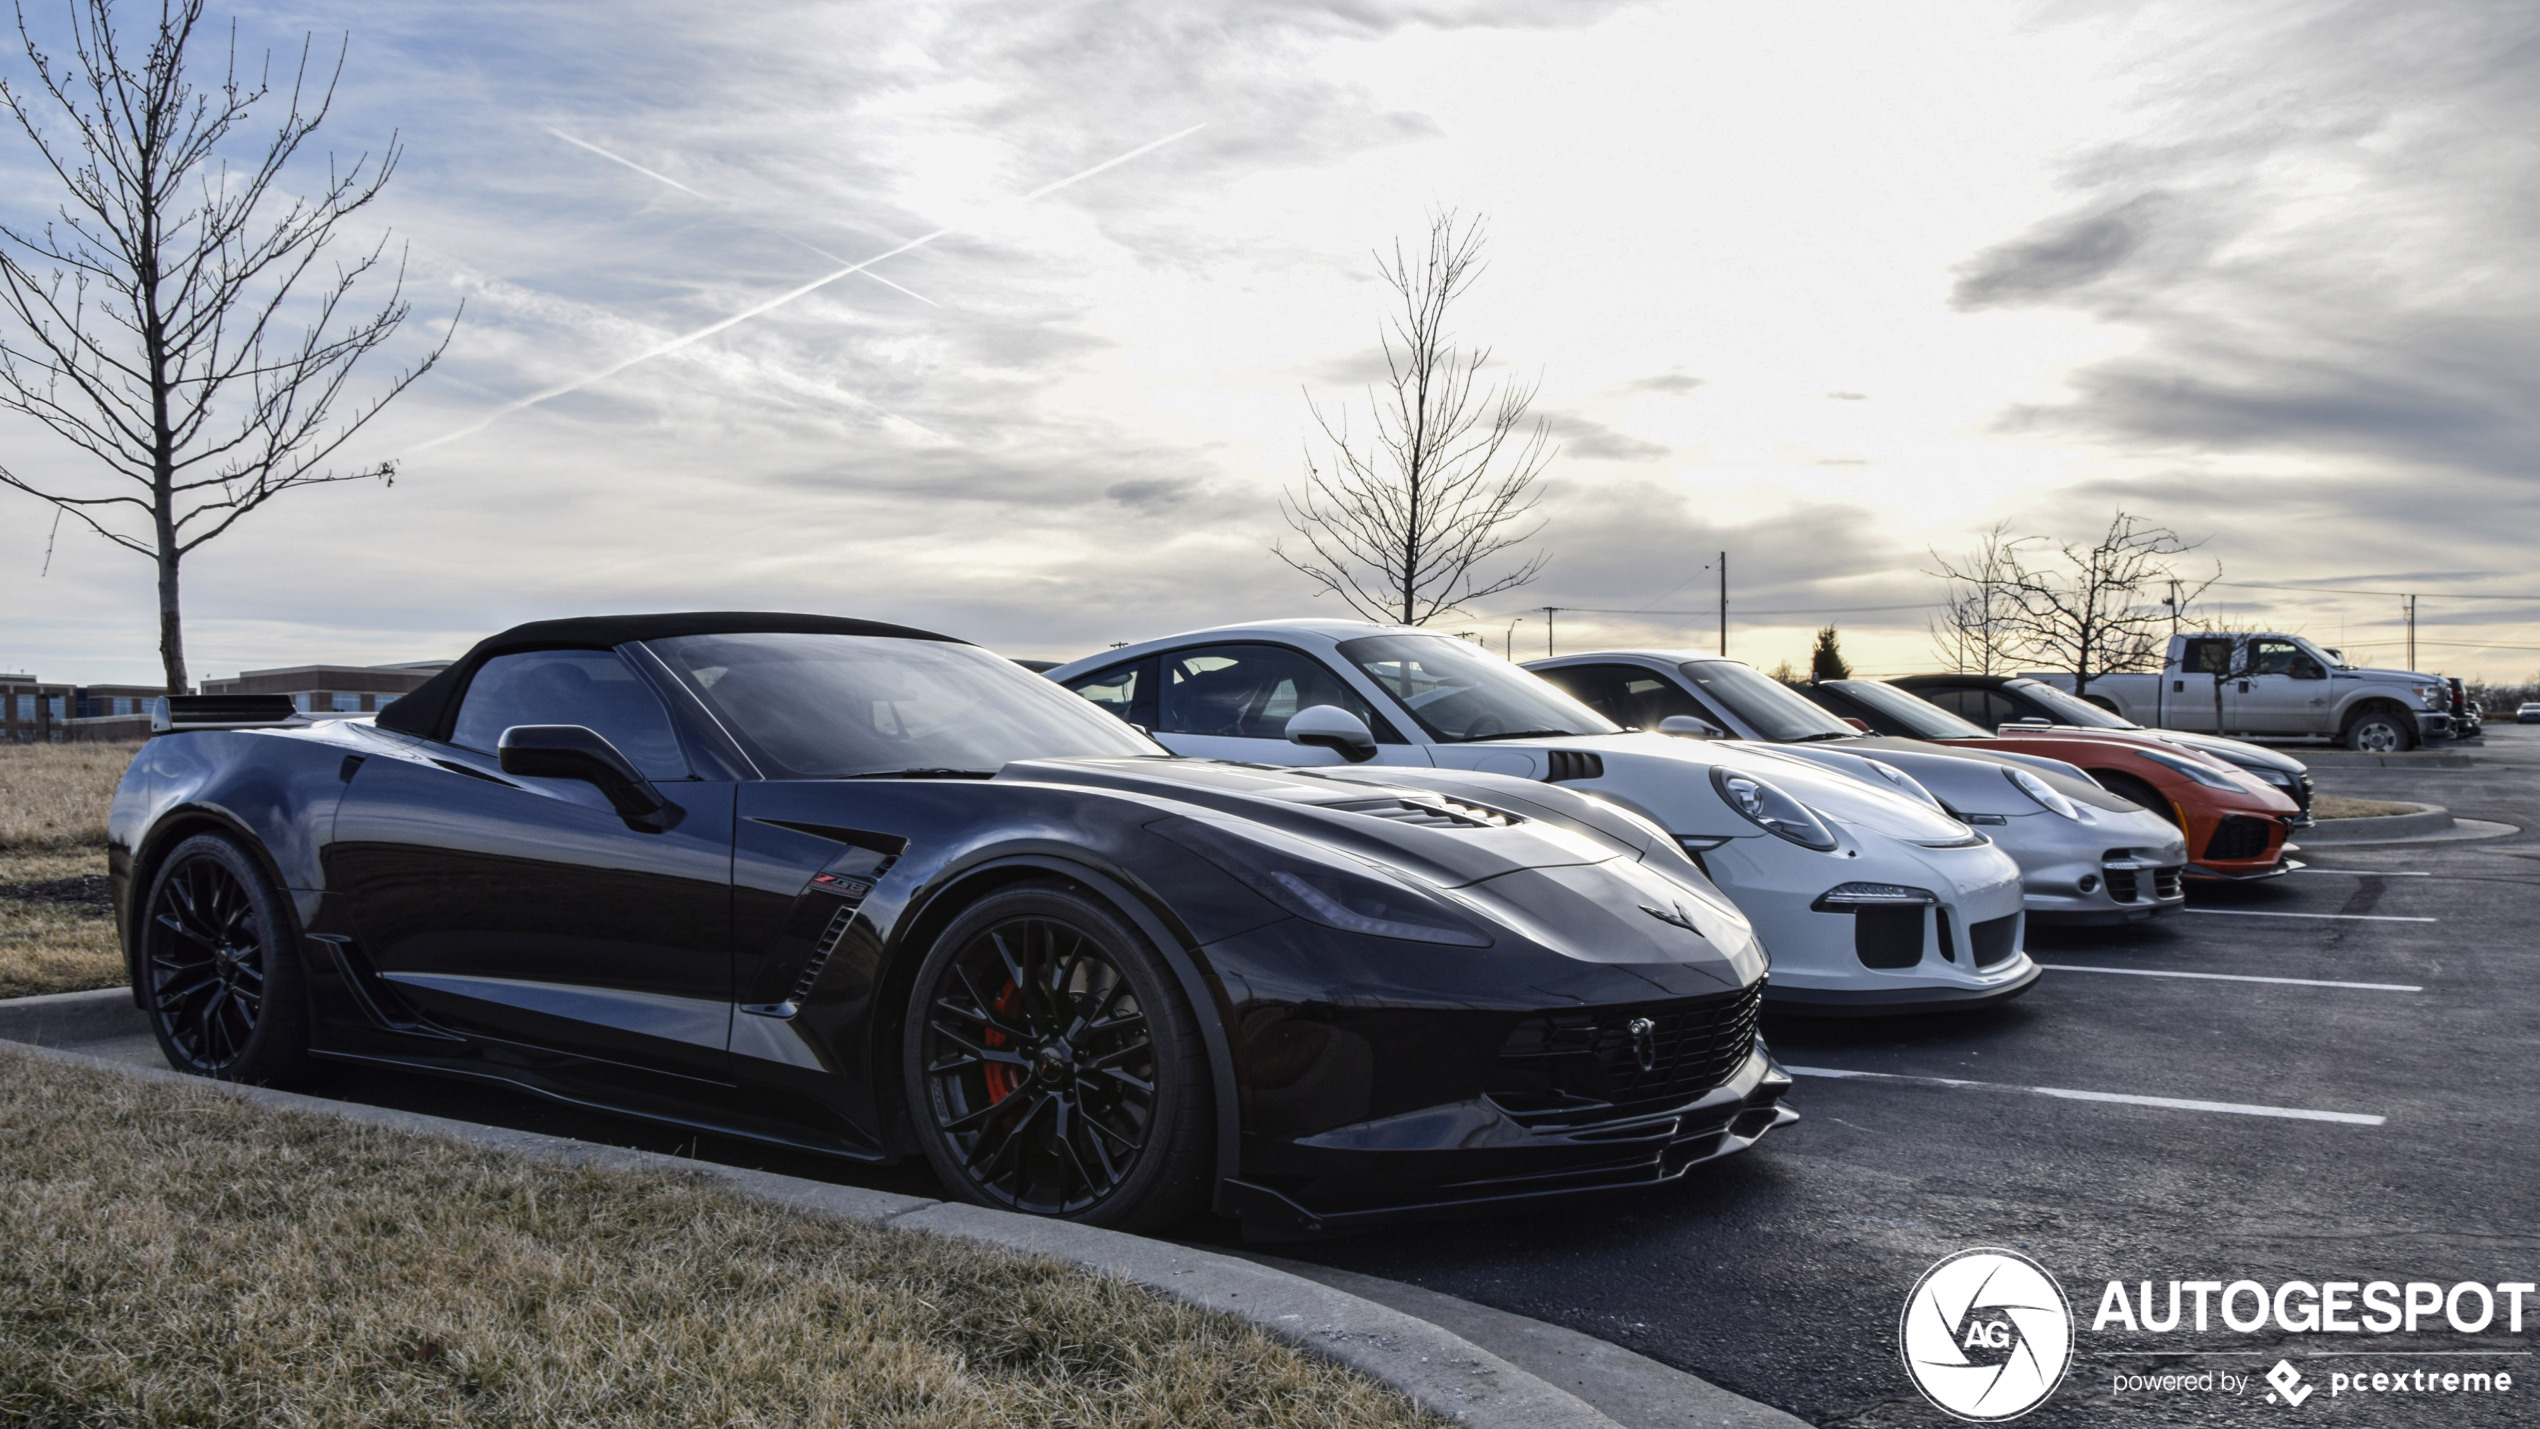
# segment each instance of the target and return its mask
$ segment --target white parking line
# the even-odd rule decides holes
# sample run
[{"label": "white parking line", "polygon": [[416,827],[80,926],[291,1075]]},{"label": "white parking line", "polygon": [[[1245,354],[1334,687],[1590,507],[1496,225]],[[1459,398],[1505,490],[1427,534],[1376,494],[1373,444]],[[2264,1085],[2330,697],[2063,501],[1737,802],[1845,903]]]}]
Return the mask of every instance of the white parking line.
[{"label": "white parking line", "polygon": [[2398,877],[2430,877],[2435,875],[2425,871],[2399,871],[2364,869],[2340,869],[2311,866],[2290,870],[2295,873],[2358,875]]},{"label": "white parking line", "polygon": [[2439,919],[2429,916],[2366,915],[2332,914],[2199,908],[2186,908],[2186,913],[2213,916],[2242,916],[2353,921],[2385,921],[2419,923],[2436,923]]},{"label": "white parking line", "polygon": [[2201,980],[2224,980],[2256,983],[2412,993],[2423,992],[2423,986],[2306,979],[2254,975],[2219,974],[2182,971],[2039,963],[2039,967],[2051,970]]},{"label": "white parking line", "polygon": [[1915,1075],[1843,1069],[1784,1066],[1791,1075],[1847,1079],[1877,1079],[1953,1087],[2020,1092],[2063,1099],[2275,1118],[2306,1120],[2368,1126],[2382,1126],[2387,1118],[2375,1115],[2030,1086]]}]

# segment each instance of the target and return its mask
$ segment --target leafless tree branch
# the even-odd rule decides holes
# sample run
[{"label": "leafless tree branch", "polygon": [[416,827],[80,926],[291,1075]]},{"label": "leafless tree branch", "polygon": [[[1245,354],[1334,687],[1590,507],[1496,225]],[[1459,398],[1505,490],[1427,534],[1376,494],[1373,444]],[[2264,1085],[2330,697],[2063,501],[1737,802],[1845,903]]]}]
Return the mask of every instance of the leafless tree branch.
[{"label": "leafless tree branch", "polygon": [[1275,543],[1273,553],[1366,618],[1419,625],[1468,603],[1531,583],[1547,558],[1540,553],[1492,574],[1483,568],[1540,532],[1542,522],[1527,520],[1539,500],[1538,479],[1554,454],[1544,422],[1527,418],[1537,385],[1515,381],[1485,386],[1478,378],[1491,350],[1457,347],[1447,326],[1450,308],[1480,274],[1485,238],[1480,221],[1461,225],[1452,211],[1432,214],[1425,256],[1415,264],[1397,243],[1390,263],[1378,254],[1377,271],[1400,303],[1381,336],[1389,373],[1382,389],[1368,390],[1372,431],[1363,445],[1354,439],[1346,410],[1336,416],[1308,396],[1309,412],[1328,455],[1320,461],[1309,444],[1303,489],[1283,493],[1282,513],[1303,543],[1302,551]]},{"label": "leafless tree branch", "polygon": [[[158,577],[163,667],[171,690],[187,687],[179,595],[179,567],[186,556],[286,490],[374,478],[394,482],[394,462],[338,471],[328,464],[381,409],[437,363],[450,332],[372,400],[341,408],[357,365],[393,338],[409,315],[402,256],[389,266],[386,238],[320,277],[340,225],[377,199],[397,169],[401,144],[340,167],[331,156],[316,192],[292,198],[278,190],[285,171],[328,116],[346,51],[313,67],[313,46],[305,41],[283,89],[272,83],[270,55],[252,82],[240,75],[233,36],[217,82],[198,84],[191,67],[205,0],[161,0],[154,24],[120,28],[113,0],[71,0],[68,61],[45,52],[17,8],[18,33],[35,77],[31,90],[0,82],[0,100],[64,195],[52,219],[38,228],[0,226],[0,310],[15,331],[0,337],[0,410],[32,419],[98,463],[115,496],[40,485],[0,466],[0,482],[77,516],[105,540],[154,558]],[[361,316],[349,315],[356,290],[388,270],[387,298]]]}]

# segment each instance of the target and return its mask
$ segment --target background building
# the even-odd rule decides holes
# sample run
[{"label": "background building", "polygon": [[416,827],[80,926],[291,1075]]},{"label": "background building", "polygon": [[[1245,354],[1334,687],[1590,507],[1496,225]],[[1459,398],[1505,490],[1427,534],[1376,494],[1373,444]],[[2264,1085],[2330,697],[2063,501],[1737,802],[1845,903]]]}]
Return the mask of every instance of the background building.
[{"label": "background building", "polygon": [[310,712],[372,712],[408,692],[452,662],[426,661],[403,664],[368,667],[316,665],[245,671],[230,679],[205,679],[200,694],[289,694],[299,710]]}]

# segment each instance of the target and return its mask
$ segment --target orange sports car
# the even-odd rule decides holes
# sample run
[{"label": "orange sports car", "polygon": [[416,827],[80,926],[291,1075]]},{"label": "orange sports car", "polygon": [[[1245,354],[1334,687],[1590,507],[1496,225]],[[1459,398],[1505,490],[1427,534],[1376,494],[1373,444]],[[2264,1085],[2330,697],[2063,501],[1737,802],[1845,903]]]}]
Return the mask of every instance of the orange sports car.
[{"label": "orange sports car", "polygon": [[2300,866],[2287,858],[2287,835],[2301,815],[2301,807],[2284,793],[2229,764],[2185,748],[2123,732],[2044,729],[2029,734],[2008,726],[1997,735],[1899,687],[1876,681],[1848,679],[1816,682],[1798,688],[1820,706],[1870,732],[1927,740],[1939,745],[2041,755],[2079,766],[2108,789],[2169,818],[2184,831],[2190,851],[2189,878],[2243,880],[2275,876]]}]

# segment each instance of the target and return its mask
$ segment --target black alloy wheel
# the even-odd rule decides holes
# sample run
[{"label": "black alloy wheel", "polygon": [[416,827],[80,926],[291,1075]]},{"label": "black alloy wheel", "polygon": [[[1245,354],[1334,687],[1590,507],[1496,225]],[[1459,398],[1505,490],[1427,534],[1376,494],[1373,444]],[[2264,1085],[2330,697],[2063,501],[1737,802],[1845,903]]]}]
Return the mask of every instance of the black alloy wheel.
[{"label": "black alloy wheel", "polygon": [[965,912],[940,938],[919,972],[906,1041],[911,1108],[930,1161],[947,1184],[981,1205],[1116,1226],[1159,1226],[1197,1210],[1213,1142],[1205,1050],[1169,970],[1135,930],[1100,903],[1068,888],[1036,884],[996,893]]},{"label": "black alloy wheel", "polygon": [[152,1027],[170,1064],[181,1071],[228,1080],[264,1082],[282,1079],[299,1070],[305,1058],[307,1017],[299,963],[289,947],[290,918],[256,862],[231,839],[200,834],[181,843],[162,864],[154,879],[139,932],[141,989]]}]

